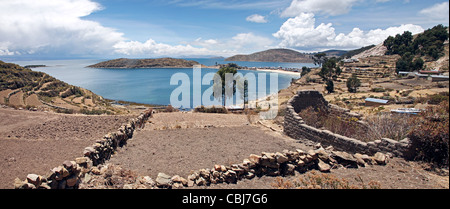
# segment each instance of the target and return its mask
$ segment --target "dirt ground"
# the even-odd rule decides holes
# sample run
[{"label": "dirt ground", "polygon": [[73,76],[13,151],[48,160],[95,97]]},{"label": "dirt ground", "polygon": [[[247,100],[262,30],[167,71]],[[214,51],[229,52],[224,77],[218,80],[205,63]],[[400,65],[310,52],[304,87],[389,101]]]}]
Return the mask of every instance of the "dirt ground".
[{"label": "dirt ground", "polygon": [[32,173],[43,175],[47,174],[50,169],[60,165],[66,160],[71,160],[82,155],[84,148],[91,145],[107,133],[115,130],[128,121],[133,116],[97,116],[69,115],[21,110],[17,110],[0,107],[0,189],[12,189],[15,178],[25,179],[27,174]]},{"label": "dirt ground", "polygon": [[[251,154],[259,154],[263,152],[278,152],[297,149],[308,150],[312,148],[315,143],[310,141],[300,141],[294,140],[282,134],[277,127],[274,131],[266,127],[272,125],[267,121],[260,125],[256,123],[250,123],[246,115],[225,115],[190,113],[158,113],[151,118],[144,129],[137,131],[127,145],[119,150],[107,163],[119,165],[125,169],[133,170],[139,175],[143,176],[147,175],[154,179],[161,172],[171,175],[178,175],[186,177],[193,171],[204,168],[211,168],[216,164],[228,165],[241,162]],[[23,111],[0,108],[0,189],[13,189],[12,183],[16,177],[24,179],[27,174],[32,173],[44,175],[52,168],[59,165],[64,161],[80,156],[83,149],[110,131],[115,130],[133,116],[85,116]],[[332,170],[331,174],[339,178],[345,178],[353,184],[360,183],[354,179],[360,177],[366,182],[373,181],[377,182],[385,189],[416,189],[449,188],[448,171],[446,175],[441,176],[424,169],[421,163],[411,162],[398,158],[394,158],[385,166],[372,166],[356,169],[349,169],[341,168]],[[194,187],[198,189],[273,189],[276,178],[264,176],[264,177],[240,181],[236,184],[220,184],[207,187]],[[284,180],[293,181],[304,175],[297,172],[296,176],[284,177]]]},{"label": "dirt ground", "polygon": [[[108,163],[118,165],[127,170],[132,170],[142,176],[149,176],[154,179],[161,172],[170,175],[179,175],[186,178],[192,171],[204,168],[211,168],[216,164],[228,165],[241,162],[251,154],[261,154],[261,152],[280,152],[284,150],[290,150],[301,149],[306,151],[312,148],[316,143],[309,141],[297,141],[267,127],[271,124],[265,121],[263,126],[257,124],[249,124],[246,120],[246,116],[232,115],[197,114],[175,113],[157,114],[149,121],[153,121],[145,129],[138,131],[128,145],[120,150]],[[330,174],[340,178],[344,178],[354,185],[360,184],[357,178],[361,177],[366,184],[371,181],[378,182],[383,189],[424,189],[449,188],[448,172],[444,177],[425,170],[420,163],[407,161],[400,158],[392,158],[386,166],[368,166],[364,168],[354,169],[341,168],[332,170]],[[207,187],[193,187],[197,189],[274,189],[275,177],[263,177],[240,181],[236,184],[220,184]],[[285,180],[293,181],[304,175],[297,172],[297,176],[284,177]],[[194,128],[175,127],[175,124],[189,124]],[[161,124],[168,127],[172,123],[174,128],[169,128],[165,130],[160,130]],[[200,122],[202,125],[194,127],[191,125]],[[216,124],[212,128],[210,124]]]}]

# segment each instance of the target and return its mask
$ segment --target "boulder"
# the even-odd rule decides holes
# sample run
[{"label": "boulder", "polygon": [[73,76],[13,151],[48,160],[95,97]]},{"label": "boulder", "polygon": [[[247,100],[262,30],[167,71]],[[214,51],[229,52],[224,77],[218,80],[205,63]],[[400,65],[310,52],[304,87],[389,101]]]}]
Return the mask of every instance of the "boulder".
[{"label": "boulder", "polygon": [[330,155],[323,149],[318,149],[320,150],[316,150],[316,152],[318,156],[319,159],[325,162],[329,162],[330,160]]},{"label": "boulder", "polygon": [[380,152],[377,152],[374,156],[373,158],[378,165],[386,165],[388,157],[384,154]]},{"label": "boulder", "polygon": [[351,154],[344,152],[337,151],[333,151],[332,154],[332,156],[338,163],[343,165],[347,167],[357,168],[357,161]]},{"label": "boulder", "polygon": [[159,173],[157,176],[156,180],[155,181],[157,186],[160,187],[170,187],[172,183],[171,178],[172,177],[168,175],[163,173]]},{"label": "boulder", "polygon": [[275,156],[277,163],[281,164],[287,162],[289,160],[287,156],[286,156],[281,153],[277,152],[275,155]]},{"label": "boulder", "polygon": [[75,175],[71,177],[66,180],[66,183],[68,187],[75,187],[73,186],[77,185],[78,181],[77,175],[76,177]]},{"label": "boulder", "polygon": [[319,171],[324,172],[330,172],[331,168],[331,166],[320,159],[319,160],[318,167]]},{"label": "boulder", "polygon": [[39,187],[41,185],[43,178],[40,176],[36,174],[28,174],[27,177],[27,183],[33,184],[35,187]]}]

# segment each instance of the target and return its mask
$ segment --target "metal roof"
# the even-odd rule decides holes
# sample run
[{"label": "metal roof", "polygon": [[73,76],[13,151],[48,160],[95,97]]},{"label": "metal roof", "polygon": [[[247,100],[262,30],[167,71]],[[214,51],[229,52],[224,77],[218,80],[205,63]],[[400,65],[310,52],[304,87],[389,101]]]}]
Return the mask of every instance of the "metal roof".
[{"label": "metal roof", "polygon": [[386,104],[390,101],[381,99],[370,98],[366,98],[365,101],[369,102],[373,102],[378,103]]}]

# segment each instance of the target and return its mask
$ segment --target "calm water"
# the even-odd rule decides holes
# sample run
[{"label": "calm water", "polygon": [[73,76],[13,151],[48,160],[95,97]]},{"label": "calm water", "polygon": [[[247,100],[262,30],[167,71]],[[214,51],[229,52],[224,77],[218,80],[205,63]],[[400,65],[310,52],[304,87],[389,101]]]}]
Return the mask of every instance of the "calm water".
[{"label": "calm water", "polygon": [[[108,99],[128,101],[147,104],[164,105],[170,104],[170,95],[178,86],[170,86],[170,80],[173,74],[178,73],[184,73],[188,75],[191,80],[191,91],[192,93],[193,69],[100,69],[86,68],[86,66],[100,62],[105,60],[57,60],[53,61],[45,60],[43,61],[21,61],[13,62],[22,66],[29,65],[40,64],[47,65],[48,67],[32,69],[36,71],[41,71],[70,84],[88,89],[101,96]],[[290,63],[246,62],[234,62],[241,66],[256,67],[271,67],[300,68],[304,66],[312,67],[314,64]],[[298,78],[300,77],[286,74],[278,74],[279,89],[287,88],[290,84],[292,78]],[[214,65],[216,62],[221,64],[228,63],[221,59],[191,59],[199,62],[205,65]],[[266,92],[269,93],[270,81],[269,73],[252,71],[238,71],[244,75],[247,73],[264,74],[266,77]],[[202,69],[202,76],[211,72],[217,72],[217,69]],[[202,92],[212,85],[202,85]]]}]

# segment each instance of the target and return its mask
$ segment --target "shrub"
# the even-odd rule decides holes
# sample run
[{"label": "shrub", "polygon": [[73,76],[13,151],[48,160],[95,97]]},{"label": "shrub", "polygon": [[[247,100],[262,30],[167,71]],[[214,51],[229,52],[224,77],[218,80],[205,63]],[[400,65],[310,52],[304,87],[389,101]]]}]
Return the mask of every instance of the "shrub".
[{"label": "shrub", "polygon": [[331,174],[319,173],[315,171],[311,171],[311,172],[292,181],[286,180],[278,176],[272,184],[272,187],[278,189],[380,189],[381,185],[378,182],[372,181],[366,184],[359,175],[355,179],[356,182],[359,182],[359,185],[350,184],[349,180],[343,178],[341,179]]},{"label": "shrub", "polygon": [[419,160],[429,162],[437,166],[448,166],[449,158],[449,101],[444,101],[437,106],[430,107],[420,115],[419,121],[420,125],[410,132],[408,136],[412,142],[413,157],[415,160]]},{"label": "shrub", "polygon": [[203,105],[194,109],[195,112],[208,113],[212,113],[227,114],[228,112],[228,110],[224,107],[214,107],[216,106],[208,107],[204,107]]}]

